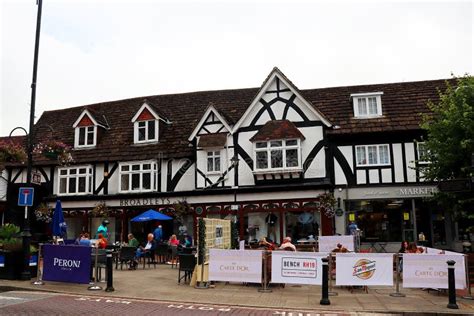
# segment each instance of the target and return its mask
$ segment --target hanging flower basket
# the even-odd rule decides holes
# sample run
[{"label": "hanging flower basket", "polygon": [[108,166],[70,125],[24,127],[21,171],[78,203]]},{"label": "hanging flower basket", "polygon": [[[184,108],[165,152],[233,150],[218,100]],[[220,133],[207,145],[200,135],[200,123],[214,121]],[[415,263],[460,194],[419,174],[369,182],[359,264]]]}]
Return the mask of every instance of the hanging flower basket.
[{"label": "hanging flower basket", "polygon": [[49,208],[47,204],[43,203],[41,203],[34,212],[37,220],[40,221],[47,223],[50,223],[52,220],[53,210],[50,208]]},{"label": "hanging flower basket", "polygon": [[105,203],[106,202],[100,202],[96,204],[96,205],[91,211],[91,215],[94,217],[108,217],[110,211]]},{"label": "hanging flower basket", "polygon": [[333,194],[331,193],[325,193],[321,195],[320,195],[319,199],[320,203],[320,210],[325,213],[327,217],[331,218],[335,216],[335,210],[336,200]]},{"label": "hanging flower basket", "polygon": [[25,163],[27,159],[27,155],[25,149],[21,145],[13,143],[14,142],[8,142],[0,144],[0,171],[3,170],[5,162],[6,163]]},{"label": "hanging flower basket", "polygon": [[51,160],[57,160],[60,165],[68,165],[74,161],[71,154],[72,147],[62,142],[57,141],[53,140],[48,141],[39,143],[34,147],[33,153],[41,155]]}]

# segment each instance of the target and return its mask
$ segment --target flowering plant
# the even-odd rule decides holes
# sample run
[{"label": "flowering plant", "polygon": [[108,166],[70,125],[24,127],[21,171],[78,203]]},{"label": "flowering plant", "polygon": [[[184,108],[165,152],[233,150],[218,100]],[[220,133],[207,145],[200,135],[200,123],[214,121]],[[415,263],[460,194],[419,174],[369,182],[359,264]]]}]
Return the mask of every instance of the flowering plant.
[{"label": "flowering plant", "polygon": [[43,203],[41,203],[35,211],[35,215],[37,220],[40,221],[44,221],[42,222],[48,223],[52,221],[52,217],[53,211],[51,208],[49,208],[47,204]]},{"label": "flowering plant", "polygon": [[109,210],[105,202],[100,202],[95,205],[95,206],[91,211],[91,215],[94,217],[107,217],[109,214]]},{"label": "flowering plant", "polygon": [[8,142],[0,144],[0,172],[3,168],[3,166],[5,162],[9,162],[24,163],[27,159],[27,155],[25,150],[22,145],[13,143],[14,142]]},{"label": "flowering plant", "polygon": [[51,140],[46,141],[38,143],[34,148],[33,153],[42,155],[50,159],[57,159],[61,165],[68,165],[74,161],[71,154],[71,146],[59,141]]},{"label": "flowering plant", "polygon": [[331,193],[324,193],[319,196],[320,206],[321,210],[325,212],[326,216],[330,217],[330,218],[335,216],[335,210],[336,200],[333,194]]}]

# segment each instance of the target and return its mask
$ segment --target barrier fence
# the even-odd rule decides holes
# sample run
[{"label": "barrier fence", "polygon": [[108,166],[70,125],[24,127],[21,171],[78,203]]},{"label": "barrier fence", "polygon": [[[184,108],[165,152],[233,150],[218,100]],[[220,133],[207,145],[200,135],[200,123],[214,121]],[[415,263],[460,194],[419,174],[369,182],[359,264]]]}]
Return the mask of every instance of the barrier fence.
[{"label": "barrier fence", "polygon": [[[434,254],[357,253],[328,253],[249,250],[232,250],[210,249],[210,260],[209,281],[262,283],[262,288],[266,288],[268,283],[312,285],[322,285],[322,259],[327,258],[329,262],[329,279],[335,276],[335,286],[393,286],[395,278],[396,292],[392,296],[404,297],[400,290],[400,284],[405,288],[425,288],[448,289],[448,268],[447,261],[455,261],[455,289],[466,289],[468,271],[466,271],[465,255],[451,252],[447,254],[440,253]],[[332,281],[329,281],[329,290],[332,290]],[[403,271],[403,282],[400,277],[400,271]]]}]

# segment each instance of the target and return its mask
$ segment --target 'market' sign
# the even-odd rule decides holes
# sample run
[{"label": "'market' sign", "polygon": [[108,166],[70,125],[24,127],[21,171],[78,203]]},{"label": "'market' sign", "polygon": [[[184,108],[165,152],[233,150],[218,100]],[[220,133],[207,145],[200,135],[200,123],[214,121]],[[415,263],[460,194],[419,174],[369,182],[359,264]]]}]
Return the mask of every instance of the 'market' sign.
[{"label": "'market' sign", "polygon": [[89,283],[91,262],[91,248],[83,246],[44,245],[43,248],[44,260],[43,267],[43,280],[76,283]]}]

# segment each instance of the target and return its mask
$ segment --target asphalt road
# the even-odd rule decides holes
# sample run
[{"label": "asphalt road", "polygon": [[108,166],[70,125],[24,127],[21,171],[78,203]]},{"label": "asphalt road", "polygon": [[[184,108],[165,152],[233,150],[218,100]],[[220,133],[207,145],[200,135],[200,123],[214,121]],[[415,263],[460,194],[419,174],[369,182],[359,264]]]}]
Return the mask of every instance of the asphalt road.
[{"label": "asphalt road", "polygon": [[27,292],[13,291],[0,293],[0,315],[72,315],[85,315],[89,316],[96,315],[112,315],[116,316],[123,315],[232,315],[270,315],[293,316],[329,316],[350,315],[350,313],[328,312],[319,311],[275,310],[256,308],[248,308],[219,305],[211,305],[180,303],[172,303],[157,301],[146,301],[129,299],[103,298],[99,296],[84,296],[57,294],[38,292]]}]

